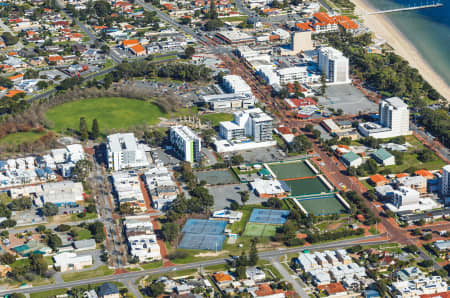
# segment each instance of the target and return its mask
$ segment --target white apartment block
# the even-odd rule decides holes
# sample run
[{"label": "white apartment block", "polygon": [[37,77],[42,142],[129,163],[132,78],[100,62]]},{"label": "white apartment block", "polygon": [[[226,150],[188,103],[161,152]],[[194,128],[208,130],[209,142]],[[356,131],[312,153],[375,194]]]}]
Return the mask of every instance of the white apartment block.
[{"label": "white apartment block", "polygon": [[165,210],[170,203],[176,199],[178,193],[178,189],[176,184],[173,179],[167,167],[155,167],[145,172],[144,176],[147,188],[150,194],[152,200],[153,208],[160,210]]},{"label": "white apartment block", "polygon": [[280,79],[280,84],[285,85],[285,84],[297,82],[302,83],[313,83],[318,81],[320,77],[321,76],[310,74],[308,73],[307,68],[306,66],[295,66],[297,67],[292,67],[280,69],[276,71]]},{"label": "white apartment block", "polygon": [[115,171],[132,168],[137,168],[144,167],[149,165],[146,155],[145,149],[145,145],[139,144],[133,133],[118,133],[107,136],[107,144],[108,167]]},{"label": "white apartment block", "polygon": [[221,137],[227,140],[236,140],[243,139],[247,137],[252,137],[255,142],[263,142],[272,140],[272,132],[273,118],[258,108],[254,108],[245,111],[235,112],[233,121],[225,121],[220,123],[219,132]]},{"label": "white apartment block", "polygon": [[252,94],[252,91],[250,87],[240,76],[234,75],[227,75],[223,77],[223,79],[222,84],[225,90],[229,93],[247,93]]},{"label": "white apartment block", "polygon": [[450,165],[445,165],[442,170],[442,174],[440,188],[441,194],[444,196],[449,196],[450,194]]},{"label": "white apartment block", "polygon": [[319,68],[322,72],[322,73],[326,75],[328,82],[333,83],[350,83],[349,74],[349,59],[343,55],[340,51],[330,47],[323,47],[319,49],[319,54],[318,58]]},{"label": "white apartment block", "polygon": [[392,282],[392,287],[396,297],[410,298],[417,297],[428,294],[433,294],[440,293],[448,291],[448,283],[439,276],[434,276],[428,277],[422,276],[422,277],[412,280],[396,282]]},{"label": "white apartment block", "polygon": [[408,105],[403,102],[400,98],[396,97],[388,98],[380,102],[379,107],[379,112],[380,122],[378,123],[368,122],[359,124],[358,129],[361,134],[366,137],[371,136],[375,138],[389,138],[411,134],[409,127],[409,112]]},{"label": "white apartment block", "polygon": [[161,259],[160,248],[157,242],[157,238],[154,232],[153,228],[153,224],[151,222],[150,216],[146,215],[139,216],[130,216],[125,218],[125,230],[127,237],[130,253],[134,257],[138,258],[139,262],[153,261]]},{"label": "white apartment block", "polygon": [[198,162],[201,158],[201,140],[199,136],[195,133],[187,126],[173,126],[170,130],[170,141],[178,155],[185,161],[191,162]]},{"label": "white apartment block", "polygon": [[120,205],[128,203],[137,211],[146,211],[147,209],[144,197],[142,191],[140,182],[139,177],[136,173],[130,172],[117,172],[112,175],[115,194],[118,200]]},{"label": "white apartment block", "polygon": [[215,111],[232,110],[248,109],[253,107],[256,101],[252,94],[244,93],[228,93],[224,94],[204,95],[199,97],[208,105],[210,109]]}]

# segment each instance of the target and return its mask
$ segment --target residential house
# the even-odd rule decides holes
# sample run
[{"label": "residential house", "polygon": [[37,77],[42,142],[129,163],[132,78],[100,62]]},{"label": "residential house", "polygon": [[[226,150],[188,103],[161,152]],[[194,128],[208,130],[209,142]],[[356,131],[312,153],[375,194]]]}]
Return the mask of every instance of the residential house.
[{"label": "residential house", "polygon": [[375,174],[369,178],[369,182],[376,186],[382,186],[388,184],[389,182],[384,176],[379,174]]},{"label": "residential house", "polygon": [[338,283],[332,283],[325,285],[321,285],[317,286],[318,290],[321,292],[322,292],[328,296],[326,297],[338,297],[345,296],[347,295],[347,291],[340,282],[336,282]]},{"label": "residential house", "polygon": [[246,269],[246,277],[256,282],[261,281],[263,281],[266,277],[266,275],[263,270],[260,269],[256,267],[250,267]]},{"label": "residential house", "polygon": [[231,284],[234,280],[234,279],[229,273],[225,272],[219,272],[212,275],[215,281],[220,288],[225,287]]},{"label": "residential house", "polygon": [[98,289],[97,293],[99,298],[120,298],[120,294],[118,289],[116,285],[112,283],[103,283]]}]

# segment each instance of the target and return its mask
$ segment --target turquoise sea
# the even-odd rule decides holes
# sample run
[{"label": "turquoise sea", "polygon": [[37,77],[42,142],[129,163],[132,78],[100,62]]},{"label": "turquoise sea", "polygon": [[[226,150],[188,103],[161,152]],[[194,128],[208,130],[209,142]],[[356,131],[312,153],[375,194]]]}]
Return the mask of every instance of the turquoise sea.
[{"label": "turquoise sea", "polygon": [[[391,21],[405,36],[415,46],[422,56],[441,77],[450,85],[450,0],[440,0],[444,5],[443,7],[391,13],[385,14]],[[432,2],[423,0],[421,1],[395,0],[364,0],[378,10],[383,10],[409,6],[414,6],[428,4]]]}]

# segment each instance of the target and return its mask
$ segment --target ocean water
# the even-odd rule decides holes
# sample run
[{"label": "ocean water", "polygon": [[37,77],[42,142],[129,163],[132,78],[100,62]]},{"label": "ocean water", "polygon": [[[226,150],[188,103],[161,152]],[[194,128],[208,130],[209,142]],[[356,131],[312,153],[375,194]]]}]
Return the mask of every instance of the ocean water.
[{"label": "ocean water", "polygon": [[[436,8],[430,8],[411,11],[388,13],[386,15],[391,21],[405,36],[416,48],[422,56],[439,75],[450,85],[450,0],[439,0],[445,6]],[[384,10],[402,7],[423,5],[433,3],[429,0],[416,1],[410,0],[365,0],[378,10]]]}]

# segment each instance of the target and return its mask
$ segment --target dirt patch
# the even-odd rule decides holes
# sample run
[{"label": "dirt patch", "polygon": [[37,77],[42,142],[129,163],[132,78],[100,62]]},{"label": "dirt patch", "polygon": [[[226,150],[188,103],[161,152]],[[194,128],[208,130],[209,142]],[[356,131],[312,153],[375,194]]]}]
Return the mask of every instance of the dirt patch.
[{"label": "dirt patch", "polygon": [[332,223],[328,225],[326,229],[330,231],[336,230],[336,229],[340,228],[343,224],[344,223]]},{"label": "dirt patch", "polygon": [[194,256],[197,257],[215,257],[219,256],[223,254],[228,254],[228,252],[229,251],[225,250],[220,252],[214,253],[216,252],[210,252],[200,253]]}]

